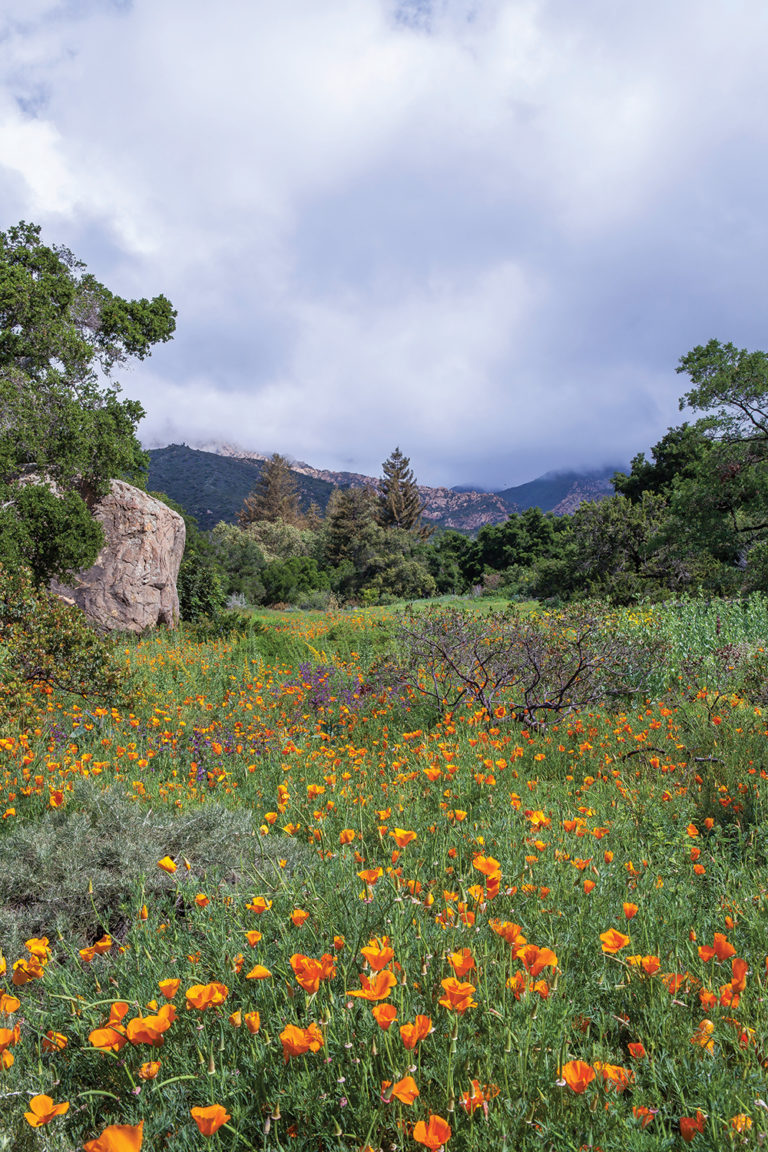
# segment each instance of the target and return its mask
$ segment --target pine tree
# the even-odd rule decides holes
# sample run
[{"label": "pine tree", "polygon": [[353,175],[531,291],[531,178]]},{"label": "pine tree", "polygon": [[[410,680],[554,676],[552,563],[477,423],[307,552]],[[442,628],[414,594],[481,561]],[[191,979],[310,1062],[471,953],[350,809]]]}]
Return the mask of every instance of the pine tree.
[{"label": "pine tree", "polygon": [[403,455],[398,446],[382,465],[383,475],[379,490],[379,522],[385,527],[395,527],[407,530],[419,530],[419,521],[424,508],[409,458]]},{"label": "pine tree", "polygon": [[347,560],[361,568],[382,534],[377,522],[377,499],[374,489],[367,487],[334,488],[327,507],[323,529],[325,558],[328,563],[335,566]]},{"label": "pine tree", "polygon": [[287,459],[278,453],[274,453],[264,464],[255,488],[246,498],[237,520],[242,527],[257,521],[283,522],[299,527],[303,522],[299,504],[297,481]]}]

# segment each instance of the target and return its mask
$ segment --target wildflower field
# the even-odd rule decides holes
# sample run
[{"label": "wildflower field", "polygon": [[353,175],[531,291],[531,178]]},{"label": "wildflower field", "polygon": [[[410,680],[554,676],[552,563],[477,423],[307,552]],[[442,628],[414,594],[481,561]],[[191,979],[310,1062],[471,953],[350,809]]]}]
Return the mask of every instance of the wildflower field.
[{"label": "wildflower field", "polygon": [[768,606],[757,599],[731,604],[677,604],[616,614],[613,632],[663,641],[648,692],[526,725],[512,718],[502,694],[490,714],[469,693],[449,712],[396,675],[396,613],[275,614],[259,628],[218,641],[163,631],[119,647],[135,688],[133,711],[95,708],[39,690],[0,737],[0,1148],[170,1152],[208,1148],[306,1152],[483,1151],[760,1148],[768,1136],[768,825],[766,819],[768,713],[760,641],[768,635]]}]

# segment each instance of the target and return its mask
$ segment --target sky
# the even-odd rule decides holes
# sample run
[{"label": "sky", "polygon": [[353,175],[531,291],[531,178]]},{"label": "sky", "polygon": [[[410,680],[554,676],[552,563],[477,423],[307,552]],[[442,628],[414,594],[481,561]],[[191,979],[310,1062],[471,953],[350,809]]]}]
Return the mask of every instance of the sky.
[{"label": "sky", "polygon": [[0,7],[0,231],[23,219],[41,224],[45,242],[67,245],[112,292],[133,298],[167,294],[178,311],[176,338],[118,376],[124,392],[147,410],[139,431],[145,446],[222,441],[327,467],[379,475],[382,461],[399,445],[422,483],[503,488],[549,471],[625,465],[683,419],[677,404],[689,381],[674,370],[686,351],[713,338],[751,349],[766,348],[768,241],[768,6],[764,0],[254,0],[6,0]]}]

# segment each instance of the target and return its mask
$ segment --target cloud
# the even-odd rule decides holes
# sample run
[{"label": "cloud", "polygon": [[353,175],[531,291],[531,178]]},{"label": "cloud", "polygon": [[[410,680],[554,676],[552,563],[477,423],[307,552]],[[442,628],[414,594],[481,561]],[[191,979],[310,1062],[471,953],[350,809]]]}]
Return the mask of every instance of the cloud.
[{"label": "cloud", "polygon": [[224,438],[266,451],[280,450],[322,466],[375,470],[396,443],[409,453],[420,480],[506,485],[550,468],[624,461],[659,438],[677,415],[678,356],[713,335],[752,347],[763,343],[765,305],[766,57],[768,22],[762,0],[684,0],[619,6],[596,0],[287,0],[276,6],[263,0],[137,0],[127,3],[12,0],[0,29],[0,193],[9,213],[43,223],[47,239],[70,246],[111,289],[134,297],[166,292],[180,311],[177,338],[122,380],[147,409],[146,440]]}]

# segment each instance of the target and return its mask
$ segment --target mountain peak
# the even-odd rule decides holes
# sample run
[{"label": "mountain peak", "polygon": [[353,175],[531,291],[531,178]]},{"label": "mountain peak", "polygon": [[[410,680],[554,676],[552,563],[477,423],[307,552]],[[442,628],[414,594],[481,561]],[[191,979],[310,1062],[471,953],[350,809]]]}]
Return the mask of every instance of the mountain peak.
[{"label": "mountain peak", "polygon": [[[175,445],[150,450],[149,489],[164,492],[198,520],[201,528],[208,529],[220,520],[235,522],[245,498],[255,487],[263,465],[271,454],[220,441],[209,441],[194,447]],[[608,467],[589,471],[554,470],[526,483],[495,492],[478,489],[418,486],[425,506],[423,519],[437,527],[473,533],[486,525],[503,523],[512,512],[521,512],[534,506],[560,515],[570,513],[584,500],[600,500],[613,493],[610,479],[617,467]],[[291,469],[296,475],[302,506],[306,509],[313,502],[324,511],[334,487],[379,486],[379,479],[359,473],[318,469],[300,461],[291,461]]]}]

